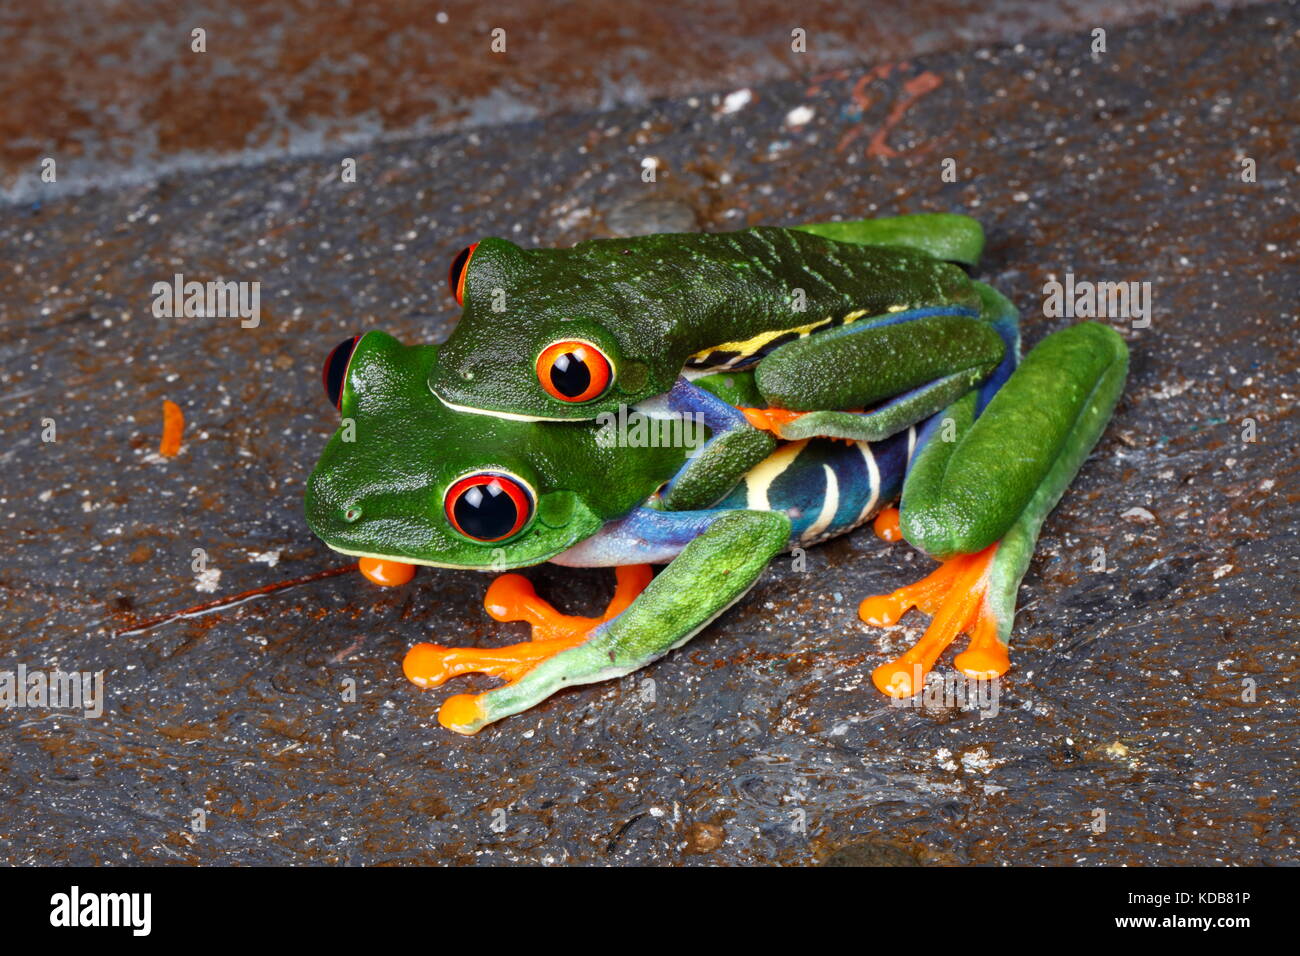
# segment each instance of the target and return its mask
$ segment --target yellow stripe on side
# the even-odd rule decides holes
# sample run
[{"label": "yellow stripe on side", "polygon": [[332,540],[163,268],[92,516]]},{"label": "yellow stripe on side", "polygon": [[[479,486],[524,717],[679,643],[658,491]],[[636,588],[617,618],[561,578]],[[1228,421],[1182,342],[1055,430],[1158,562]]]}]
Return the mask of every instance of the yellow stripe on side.
[{"label": "yellow stripe on side", "polygon": [[776,339],[795,333],[802,338],[822,329],[850,324],[866,315],[866,310],[857,310],[847,314],[838,322],[832,317],[796,327],[764,331],[748,339],[717,344],[694,354],[688,358],[688,362],[702,362],[715,353],[738,353],[725,364],[728,367],[751,358]]}]

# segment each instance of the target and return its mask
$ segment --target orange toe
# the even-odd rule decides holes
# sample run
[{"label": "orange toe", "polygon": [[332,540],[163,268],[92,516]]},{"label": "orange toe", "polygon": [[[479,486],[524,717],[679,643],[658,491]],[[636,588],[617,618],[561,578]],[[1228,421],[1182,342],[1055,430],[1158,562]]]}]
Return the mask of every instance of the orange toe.
[{"label": "orange toe", "polygon": [[925,678],[946,648],[963,632],[971,635],[970,647],[956,659],[955,666],[969,677],[984,678],[1002,675],[1010,666],[1006,647],[998,637],[997,622],[987,602],[988,575],[997,547],[996,543],[978,554],[961,555],[948,560],[924,579],[885,595],[869,597],[861,603],[859,611],[861,619],[874,626],[891,626],[909,609],[914,606],[934,616],[921,639],[895,660],[877,667],[872,675],[873,683],[883,693],[895,698],[912,696],[923,688]]},{"label": "orange toe", "polygon": [[779,439],[781,427],[797,419],[806,413],[774,408],[767,408],[737,407],[753,427],[774,433]]},{"label": "orange toe", "polygon": [[978,618],[973,628],[971,641],[967,649],[954,659],[954,666],[965,675],[973,679],[991,679],[1006,673],[1011,666],[1006,645],[998,638],[996,621],[984,601]]},{"label": "orange toe", "polygon": [[384,559],[363,557],[358,560],[358,569],[368,580],[377,585],[385,587],[398,586],[407,583],[413,578],[415,571],[415,565]]},{"label": "orange toe", "polygon": [[564,614],[537,594],[531,582],[520,574],[504,574],[492,582],[485,598],[485,606],[490,616],[501,622],[522,621],[529,623],[533,629],[533,640],[546,640],[584,635],[595,626],[616,616],[628,607],[648,585],[653,576],[651,565],[626,565],[616,568],[617,583],[615,593],[603,614],[596,618]]},{"label": "orange toe", "polygon": [[896,542],[903,538],[900,522],[900,513],[898,509],[893,507],[887,507],[879,512],[873,522],[873,530],[877,537],[887,542]]},{"label": "orange toe", "polygon": [[448,698],[440,708],[438,716],[439,724],[451,730],[462,733],[474,733],[477,725],[484,719],[484,713],[477,699],[477,695],[459,694]]},{"label": "orange toe", "polygon": [[403,671],[408,680],[422,687],[437,687],[452,675],[446,661],[446,647],[428,643],[419,643],[409,649],[403,660]]},{"label": "orange toe", "polygon": [[[437,687],[454,677],[471,673],[483,673],[513,684],[543,661],[583,642],[592,629],[622,612],[650,583],[654,572],[648,564],[618,567],[615,594],[601,617],[583,617],[563,614],[537,594],[531,582],[519,574],[503,574],[492,582],[485,597],[485,607],[491,617],[501,622],[524,621],[532,626],[531,640],[499,648],[446,647],[429,643],[419,643],[410,648],[403,661],[403,671],[411,682],[423,688]],[[468,733],[481,717],[476,695],[457,695],[444,703],[439,719],[446,727]]]}]

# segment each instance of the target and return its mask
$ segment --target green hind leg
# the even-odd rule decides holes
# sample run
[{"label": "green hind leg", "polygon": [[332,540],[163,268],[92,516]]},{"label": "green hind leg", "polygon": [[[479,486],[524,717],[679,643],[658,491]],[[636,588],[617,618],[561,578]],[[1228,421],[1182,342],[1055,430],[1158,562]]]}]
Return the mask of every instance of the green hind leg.
[{"label": "green hind leg", "polygon": [[859,613],[866,622],[880,626],[892,624],[913,605],[934,616],[928,631],[914,647],[872,674],[879,690],[898,698],[916,693],[941,653],[962,632],[971,634],[971,645],[954,663],[966,676],[991,679],[1009,668],[1008,644],[1014,620],[1016,595],[1044,522],[1099,439],[1122,392],[1127,370],[1127,348],[1118,334],[1105,325],[1085,323],[1051,334],[1032,351],[976,418],[979,397],[972,392],[949,408],[912,463],[901,500],[901,526],[904,537],[943,565],[919,583],[864,601]]},{"label": "green hind leg", "polygon": [[786,343],[764,358],[757,367],[754,380],[769,409],[747,412],[752,422],[773,431],[783,440],[828,437],[859,441],[879,441],[935,414],[995,374],[1018,346],[1016,310],[1002,295],[983,283],[972,283],[980,298],[979,314],[963,307],[918,310],[866,320]]}]

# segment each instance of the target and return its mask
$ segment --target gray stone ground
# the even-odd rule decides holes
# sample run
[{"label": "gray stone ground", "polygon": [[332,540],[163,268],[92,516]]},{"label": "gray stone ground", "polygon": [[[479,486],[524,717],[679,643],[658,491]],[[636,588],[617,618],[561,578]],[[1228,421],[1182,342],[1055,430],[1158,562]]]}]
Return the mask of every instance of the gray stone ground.
[{"label": "gray stone ground", "polygon": [[[1296,829],[1297,302],[1296,113],[1300,14],[1290,2],[1111,29],[1106,55],[1090,55],[1088,32],[923,57],[882,75],[864,68],[754,86],[750,101],[726,113],[724,91],[373,146],[358,152],[359,182],[339,183],[339,154],[286,159],[0,209],[1,475],[0,668],[104,670],[109,699],[102,719],[32,709],[0,712],[0,858],[8,862],[386,863],[479,862],[1295,863]],[[303,524],[302,485],[335,422],[317,383],[324,352],[345,334],[379,326],[408,341],[441,339],[454,317],[443,278],[449,257],[481,234],[549,246],[661,220],[717,229],[925,210],[972,211],[991,237],[979,274],[1022,306],[1028,344],[1071,320],[1043,317],[1042,286],[1050,277],[1151,282],[1154,310],[1149,329],[1115,319],[1134,351],[1130,385],[1112,426],[1048,525],[1022,590],[1013,661],[996,715],[890,707],[870,686],[870,670],[920,634],[923,617],[882,633],[857,622],[856,601],[918,577],[929,562],[864,530],[811,551],[804,574],[779,560],[747,599],[681,651],[622,681],[571,690],[469,739],[441,730],[434,715],[447,691],[422,693],[401,678],[400,658],[418,640],[486,646],[521,639],[522,625],[495,625],[482,610],[485,576],[425,570],[407,587],[380,592],[353,574],[317,578],[205,614],[137,627],[162,614],[342,566]],[[262,321],[153,319],[151,286],[176,274],[262,281]],[[608,573],[535,569],[539,590],[568,609],[593,611],[612,590]],[[180,457],[157,458],[163,399],[178,401],[189,420]],[[198,547],[220,574],[201,591],[190,562]],[[659,162],[656,184],[639,179],[648,156]],[[941,181],[942,159],[955,159],[958,181]],[[57,442],[41,441],[42,419],[56,421]],[[195,810],[207,811],[206,833],[190,832]],[[1255,161],[1256,182],[1241,181],[1244,157]]]}]

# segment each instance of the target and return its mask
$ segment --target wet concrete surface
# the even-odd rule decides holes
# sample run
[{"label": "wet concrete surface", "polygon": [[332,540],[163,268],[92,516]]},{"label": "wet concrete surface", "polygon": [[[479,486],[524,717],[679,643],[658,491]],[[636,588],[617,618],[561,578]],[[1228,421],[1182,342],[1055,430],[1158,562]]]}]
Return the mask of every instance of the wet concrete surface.
[{"label": "wet concrete surface", "polygon": [[[425,135],[458,127],[532,119],[564,110],[602,108],[894,60],[980,42],[1015,42],[1046,30],[1113,25],[1200,6],[1205,0],[997,0],[919,4],[902,0],[859,5],[823,0],[693,0],[673,3],[662,0],[517,0],[488,4],[472,0],[389,0],[383,3],[312,0],[25,0],[0,12],[0,196],[21,199],[150,180],[161,171],[324,151],[381,137]],[[41,179],[44,159],[55,159],[59,178],[52,184]]]},{"label": "wet concrete surface", "polygon": [[[1087,31],[755,86],[748,100],[728,90],[186,176],[0,210],[2,670],[104,671],[108,698],[102,718],[38,708],[0,711],[0,858],[7,862],[143,863],[1296,863],[1297,803],[1297,306],[1296,113],[1300,10],[1291,2],[1110,30],[1106,54],[1091,55]],[[1043,315],[1048,279],[1151,282],[1151,326],[1113,318],[1134,352],[1129,387],[1111,427],[1047,526],[1022,590],[1011,672],[1001,683],[997,714],[893,707],[872,689],[869,672],[921,633],[922,616],[882,633],[856,620],[857,600],[917,578],[930,563],[863,530],[810,551],[804,572],[779,559],[748,598],[680,651],[623,680],[568,691],[466,739],[437,726],[439,701],[486,679],[426,694],[403,680],[399,661],[416,641],[489,646],[522,639],[522,625],[496,625],[482,609],[485,575],[433,570],[390,592],[367,584],[308,533],[300,508],[304,482],[335,423],[317,379],[325,352],[344,335],[379,326],[408,341],[441,339],[455,317],[443,276],[454,252],[482,234],[559,245],[664,216],[714,229],[926,210],[969,211],[984,220],[990,244],[978,274],[1021,305],[1028,344],[1072,320]],[[185,278],[261,281],[261,321],[153,318],[153,283]],[[529,575],[565,609],[593,612],[612,591],[612,574],[541,567]],[[188,419],[180,455],[158,457],[164,398],[179,403]],[[155,619],[215,599],[225,603],[195,616]],[[357,157],[358,182],[340,182],[341,157]],[[300,582],[236,604],[250,588]]]}]

